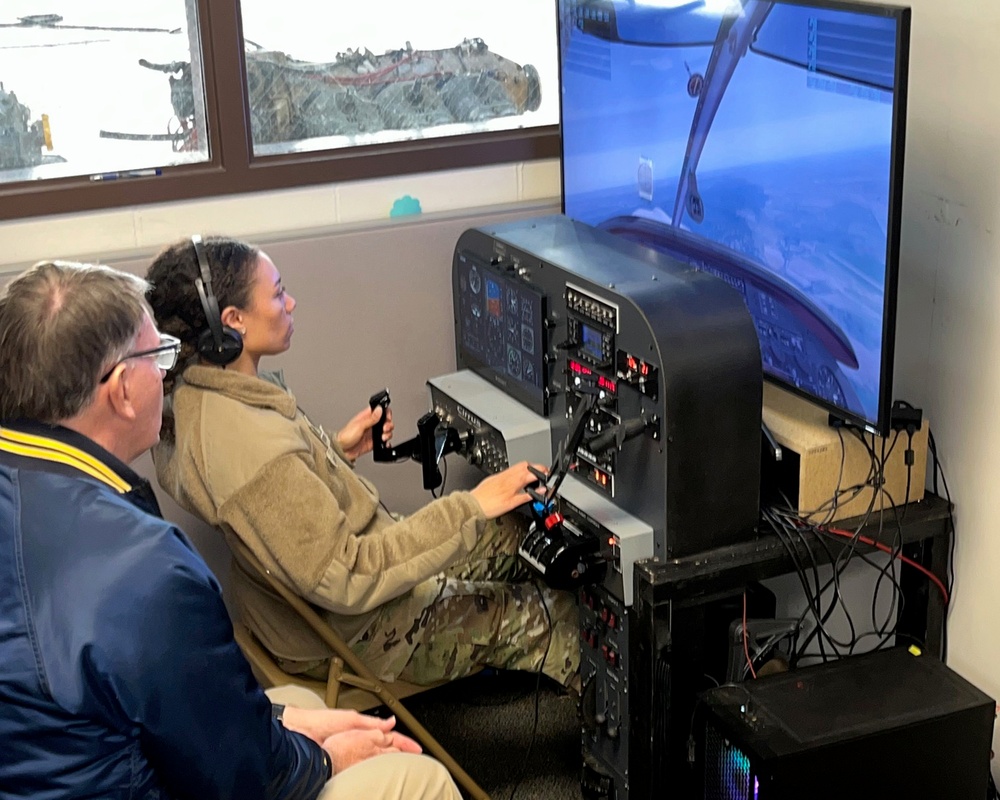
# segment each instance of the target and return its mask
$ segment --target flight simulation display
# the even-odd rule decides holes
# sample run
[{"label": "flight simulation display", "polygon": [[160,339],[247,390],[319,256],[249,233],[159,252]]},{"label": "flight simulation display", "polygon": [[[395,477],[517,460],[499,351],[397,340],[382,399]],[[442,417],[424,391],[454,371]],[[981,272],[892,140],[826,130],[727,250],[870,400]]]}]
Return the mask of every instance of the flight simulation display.
[{"label": "flight simulation display", "polygon": [[757,0],[626,2],[622,0],[560,0],[563,210],[570,217],[646,245],[717,276],[741,292],[755,322],[766,375],[845,418],[884,432],[891,398],[909,26],[909,9],[854,3],[803,4]]},{"label": "flight simulation display", "polygon": [[544,348],[543,329],[545,298],[539,291],[508,273],[504,274],[500,266],[464,253],[458,265],[457,309],[461,322],[459,347],[468,358],[513,396],[538,413],[544,414],[546,410],[543,365]]}]

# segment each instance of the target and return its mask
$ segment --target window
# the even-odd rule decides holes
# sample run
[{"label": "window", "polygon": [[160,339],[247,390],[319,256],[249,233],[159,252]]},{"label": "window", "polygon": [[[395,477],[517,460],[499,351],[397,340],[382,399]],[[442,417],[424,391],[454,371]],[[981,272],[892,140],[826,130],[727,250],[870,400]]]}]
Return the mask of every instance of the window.
[{"label": "window", "polygon": [[[200,62],[197,18],[188,0],[159,0],[143,4],[120,0],[97,0],[43,4],[46,14],[32,14],[40,8],[37,0],[8,0],[2,6],[11,21],[0,24],[0,131],[0,182],[11,182],[81,176],[96,181],[141,174],[166,166],[204,162],[209,158],[204,125],[204,91],[193,92],[192,65]],[[186,109],[181,117],[173,110],[180,105]]]},{"label": "window", "polygon": [[[314,0],[242,0],[242,18],[246,56],[246,70],[254,155],[337,148],[557,124],[558,120],[557,71],[555,60],[555,12],[540,13],[538,0],[509,0],[501,4],[470,3],[466,0],[442,0],[421,4],[408,0],[378,0],[366,3],[318,3]],[[365,6],[374,11],[359,19]]]},{"label": "window", "polygon": [[558,156],[558,75],[554,8],[532,0],[487,5],[456,0],[368,0],[350,5],[314,0],[212,0],[211,4],[188,0],[76,0],[48,0],[42,9],[35,0],[6,0],[0,20],[0,219],[277,188]]}]

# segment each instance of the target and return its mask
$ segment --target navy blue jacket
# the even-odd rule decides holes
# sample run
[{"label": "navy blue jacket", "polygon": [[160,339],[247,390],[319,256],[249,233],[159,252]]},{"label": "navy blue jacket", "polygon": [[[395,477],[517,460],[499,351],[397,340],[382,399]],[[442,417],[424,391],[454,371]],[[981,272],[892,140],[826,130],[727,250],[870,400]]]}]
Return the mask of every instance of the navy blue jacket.
[{"label": "navy blue jacket", "polygon": [[0,428],[0,798],[92,798],[132,800],[235,798],[239,800],[313,800],[324,784],[328,769],[319,746],[272,720],[271,706],[238,649],[217,581],[184,534],[161,518],[150,484],[88,438],[63,428],[19,423]]}]

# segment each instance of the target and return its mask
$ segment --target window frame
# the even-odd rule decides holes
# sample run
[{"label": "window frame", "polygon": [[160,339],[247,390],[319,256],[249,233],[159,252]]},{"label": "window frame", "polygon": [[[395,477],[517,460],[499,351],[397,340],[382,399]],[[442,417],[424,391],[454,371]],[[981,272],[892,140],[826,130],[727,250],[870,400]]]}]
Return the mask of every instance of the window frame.
[{"label": "window frame", "polygon": [[91,181],[88,175],[0,184],[0,221],[281,189],[556,158],[560,157],[559,125],[553,125],[487,133],[478,133],[327,150],[257,156],[253,153],[239,0],[198,1],[197,10],[205,85],[205,109],[209,141],[213,143],[210,160],[201,163],[164,167],[161,175],[106,182]]}]

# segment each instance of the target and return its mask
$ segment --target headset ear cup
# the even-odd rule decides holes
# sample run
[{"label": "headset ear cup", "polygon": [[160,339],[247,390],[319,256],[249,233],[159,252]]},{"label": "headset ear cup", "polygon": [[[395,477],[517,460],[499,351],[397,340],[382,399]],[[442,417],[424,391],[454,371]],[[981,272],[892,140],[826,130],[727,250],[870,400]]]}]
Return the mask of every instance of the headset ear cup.
[{"label": "headset ear cup", "polygon": [[221,343],[218,345],[211,329],[204,330],[198,340],[198,350],[199,356],[210,363],[220,366],[225,366],[236,360],[243,351],[243,341],[239,332],[229,326],[222,326],[222,332]]}]

